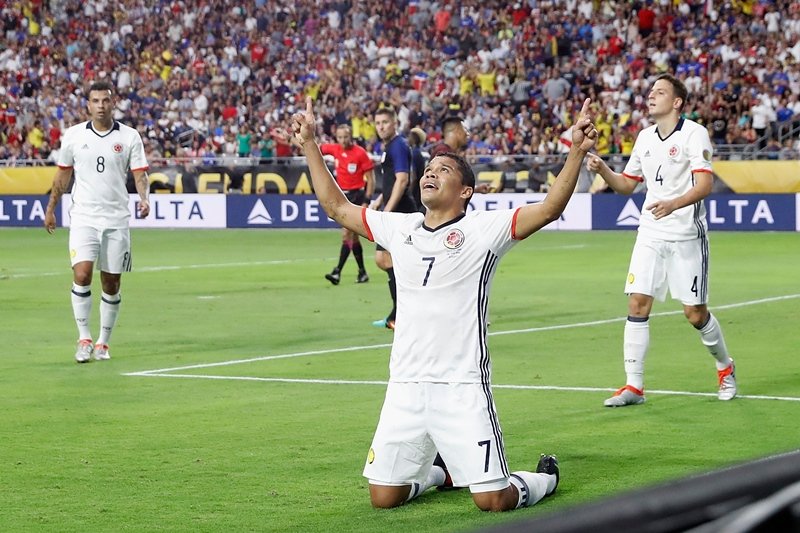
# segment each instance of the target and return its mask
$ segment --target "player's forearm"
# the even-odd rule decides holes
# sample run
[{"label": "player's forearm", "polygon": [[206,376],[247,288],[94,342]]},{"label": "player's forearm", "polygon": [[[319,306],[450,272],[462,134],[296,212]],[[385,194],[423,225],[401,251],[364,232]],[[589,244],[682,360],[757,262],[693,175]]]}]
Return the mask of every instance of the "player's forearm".
[{"label": "player's forearm", "polygon": [[317,143],[313,140],[308,140],[302,143],[303,150],[306,157],[313,186],[316,195],[320,202],[320,204],[328,216],[340,223],[342,215],[339,212],[341,208],[349,203],[339,187],[336,183],[334,178],[324,161],[322,154]]},{"label": "player's forearm", "polygon": [[603,162],[598,172],[601,176],[616,193],[627,195],[632,193],[638,183],[637,181],[626,177],[621,173],[617,173],[612,170]]},{"label": "player's forearm", "polygon": [[53,182],[48,203],[46,210],[50,212],[54,212],[54,210],[61,198],[66,191],[72,171],[72,169],[67,170],[59,168],[56,172]]},{"label": "player's forearm", "polygon": [[713,183],[713,179],[709,173],[700,173],[696,179],[695,185],[683,195],[674,199],[673,202],[673,210],[675,210],[700,202],[711,193]]},{"label": "player's forearm", "polygon": [[573,146],[568,153],[565,163],[542,203],[545,210],[545,215],[549,221],[555,220],[561,215],[574,192],[586,152],[583,151],[578,148]]},{"label": "player's forearm", "polygon": [[149,190],[149,179],[147,173],[144,171],[134,171],[133,174],[135,187],[139,196],[142,201],[148,200]]},{"label": "player's forearm", "polygon": [[398,173],[395,178],[395,182],[390,195],[389,200],[385,203],[384,211],[394,211],[395,208],[399,203],[402,197],[405,193],[406,188],[408,184],[408,173]]},{"label": "player's forearm", "polygon": [[366,194],[368,201],[372,198],[374,191],[375,186],[374,173],[373,171],[369,171],[365,174],[366,182]]}]

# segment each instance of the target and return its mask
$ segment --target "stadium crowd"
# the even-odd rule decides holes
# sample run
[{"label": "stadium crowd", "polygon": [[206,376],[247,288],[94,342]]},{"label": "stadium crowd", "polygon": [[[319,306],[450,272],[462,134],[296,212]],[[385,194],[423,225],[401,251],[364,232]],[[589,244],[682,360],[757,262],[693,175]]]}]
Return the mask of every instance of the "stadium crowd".
[{"label": "stadium crowd", "polygon": [[646,95],[654,76],[670,70],[684,81],[692,94],[685,113],[708,127],[715,144],[759,143],[766,151],[793,151],[798,147],[769,139],[776,125],[800,119],[800,2],[796,0],[641,0],[627,1],[559,0],[405,0],[297,0],[290,2],[211,0],[0,0],[0,160],[54,159],[64,128],[86,119],[84,89],[94,80],[109,79],[119,91],[116,118],[140,130],[150,158],[235,156],[280,157],[294,155],[283,128],[306,94],[314,98],[323,131],[331,136],[336,123],[351,123],[354,138],[371,150],[376,140],[372,117],[378,106],[392,105],[398,110],[402,132],[421,126],[431,144],[441,139],[440,119],[450,114],[462,115],[471,133],[467,154],[551,154],[563,151],[568,129],[585,96],[597,103],[600,154],[629,153],[638,130],[647,124]]}]

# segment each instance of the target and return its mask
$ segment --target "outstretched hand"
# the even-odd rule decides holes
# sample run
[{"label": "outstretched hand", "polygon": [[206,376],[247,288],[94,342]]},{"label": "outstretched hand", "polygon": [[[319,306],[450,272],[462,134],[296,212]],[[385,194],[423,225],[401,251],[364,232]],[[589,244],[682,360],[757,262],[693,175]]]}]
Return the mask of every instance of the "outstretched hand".
[{"label": "outstretched hand", "polygon": [[312,97],[306,97],[306,108],[304,112],[297,112],[292,115],[292,133],[291,142],[302,149],[304,143],[310,141],[315,141],[315,136],[316,122],[313,112]]},{"label": "outstretched hand", "polygon": [[587,98],[584,102],[578,119],[572,127],[572,141],[574,146],[578,147],[582,151],[587,152],[595,145],[598,135],[598,133],[592,121],[593,119],[590,109],[591,99]]}]

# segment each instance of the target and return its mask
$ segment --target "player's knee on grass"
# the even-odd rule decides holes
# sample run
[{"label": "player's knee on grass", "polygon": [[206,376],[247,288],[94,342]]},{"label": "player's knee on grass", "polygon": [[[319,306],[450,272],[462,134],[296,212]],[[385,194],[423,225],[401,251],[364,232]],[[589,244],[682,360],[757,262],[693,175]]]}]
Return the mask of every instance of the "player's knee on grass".
[{"label": "player's knee on grass", "polygon": [[473,500],[477,507],[483,511],[498,512],[512,510],[516,508],[518,500],[518,496],[516,490],[512,485],[502,490],[476,493],[472,493]]},{"label": "player's knee on grass", "polygon": [[411,489],[411,485],[399,486],[390,486],[370,484],[369,486],[371,503],[374,508],[392,508],[400,506],[406,502]]}]

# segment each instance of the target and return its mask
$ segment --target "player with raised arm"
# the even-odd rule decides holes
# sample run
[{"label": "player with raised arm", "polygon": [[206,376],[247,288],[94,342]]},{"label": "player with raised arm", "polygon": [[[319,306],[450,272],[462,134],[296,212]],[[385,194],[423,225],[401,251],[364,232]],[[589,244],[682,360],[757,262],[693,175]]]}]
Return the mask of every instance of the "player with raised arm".
[{"label": "player with raised arm", "polygon": [[630,159],[622,173],[615,173],[594,153],[587,158],[587,169],[598,174],[618,193],[631,194],[639,183],[646,182],[647,191],[624,291],[628,296],[628,317],[624,328],[623,357],[627,384],[605,401],[604,406],[615,407],[644,403],[644,364],[649,345],[649,317],[655,297],[664,301],[668,287],[673,298],[682,301],[685,318],[699,331],[702,342],[716,361],[719,400],[731,400],[737,393],[734,364],[728,353],[720,324],[707,307],[708,295],[709,247],[704,199],[712,190],[712,148],[706,128],[680,116],[689,94],[682,82],[669,74],[663,74],[655,81],[648,95],[648,111],[655,124],[641,131],[636,139]]},{"label": "player with raised arm", "polygon": [[[388,213],[354,205],[345,198],[326,166],[315,139],[315,120],[310,97],[304,112],[293,115],[294,142],[301,147],[307,158],[314,189],[325,212],[341,225],[384,246],[392,255],[397,281],[397,322],[390,361],[390,375],[385,400],[364,470],[373,507],[388,508],[403,505],[430,487],[444,484],[449,474],[455,486],[469,486],[475,504],[482,510],[503,511],[531,505],[554,492],[559,481],[559,464],[554,455],[541,455],[535,471],[510,471],[506,460],[502,435],[492,393],[486,319],[491,282],[501,257],[516,244],[559,217],[573,194],[585,153],[593,147],[597,134],[588,115],[589,99],[584,104],[580,118],[573,127],[574,143],[550,192],[542,202],[508,210],[465,212],[474,189],[475,175],[464,159],[454,153],[432,157],[421,181],[421,197],[427,213]],[[432,464],[437,448],[450,472]]]},{"label": "player with raised arm", "polygon": [[[148,165],[142,140],[138,131],[113,119],[114,100],[111,84],[97,81],[89,87],[87,107],[91,120],[73,126],[66,131],[63,139],[44,223],[48,233],[54,233],[56,226],[55,208],[68,186],[70,177],[74,175],[74,183],[71,193],[69,248],[73,272],[72,307],[79,334],[79,339],[75,358],[78,363],[110,359],[109,342],[120,308],[120,289],[122,272],[130,271],[132,264],[129,224],[129,197],[126,185],[128,169],[132,172],[136,189],[139,195],[138,216],[143,219],[148,216],[150,209],[148,197],[149,185],[147,174]],[[102,295],[100,301],[100,331],[97,342],[93,344],[89,321],[92,306],[91,287],[95,262],[101,274]]]}]

